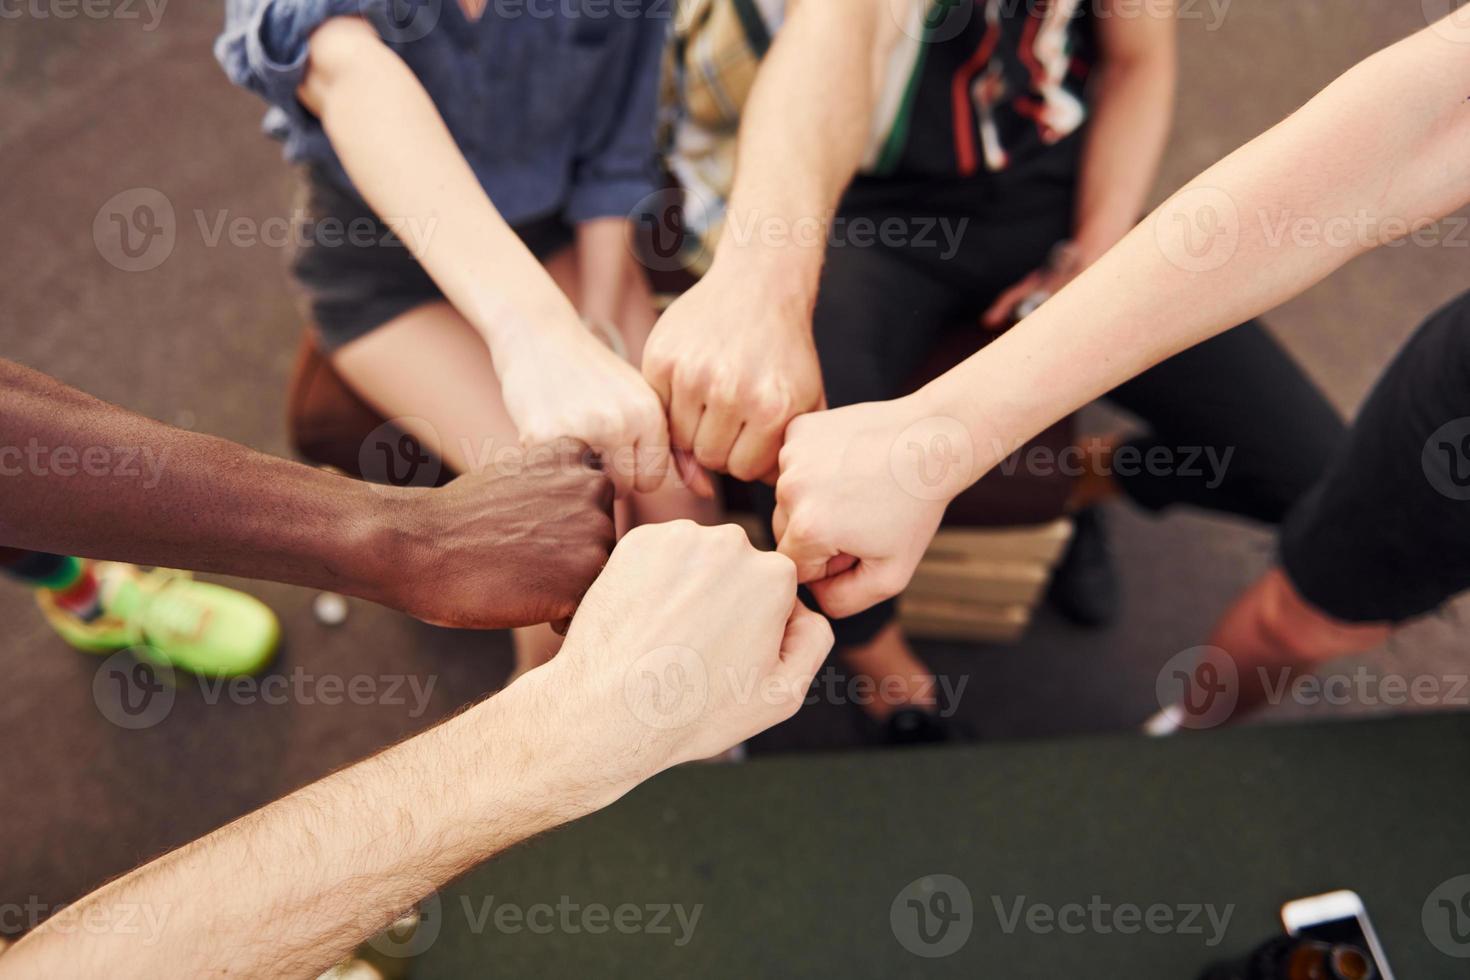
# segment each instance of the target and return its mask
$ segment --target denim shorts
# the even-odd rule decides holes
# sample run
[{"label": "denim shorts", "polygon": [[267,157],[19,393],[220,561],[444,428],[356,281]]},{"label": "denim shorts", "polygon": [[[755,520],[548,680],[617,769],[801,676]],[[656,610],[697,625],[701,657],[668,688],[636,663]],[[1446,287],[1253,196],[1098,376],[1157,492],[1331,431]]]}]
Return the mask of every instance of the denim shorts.
[{"label": "denim shorts", "polygon": [[[308,316],[324,350],[334,351],[417,307],[445,299],[441,291],[401,239],[352,191],[340,187],[318,167],[302,168],[296,206],[290,271],[303,293],[304,312]],[[526,223],[514,230],[542,262],[574,241],[573,229],[555,215]]]}]

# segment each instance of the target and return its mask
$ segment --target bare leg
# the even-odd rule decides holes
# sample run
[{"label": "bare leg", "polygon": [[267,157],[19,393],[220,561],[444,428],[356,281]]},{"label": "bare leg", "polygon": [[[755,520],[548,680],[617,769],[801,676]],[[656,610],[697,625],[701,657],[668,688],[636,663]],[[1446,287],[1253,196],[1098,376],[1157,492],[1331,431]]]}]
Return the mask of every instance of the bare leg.
[{"label": "bare leg", "polygon": [[[1341,622],[1312,606],[1298,593],[1282,569],[1274,566],[1241,594],[1218,622],[1208,643],[1230,655],[1238,676],[1238,700],[1229,721],[1237,721],[1268,703],[1270,689],[1283,690],[1295,676],[1337,658],[1365,652],[1385,643],[1395,629],[1393,623],[1357,624]],[[1146,734],[1169,735],[1187,726],[1187,711],[1180,705],[1169,705],[1144,724]]]},{"label": "bare leg", "polygon": [[[414,309],[337,351],[332,362],[345,381],[386,416],[395,419],[457,472],[468,472],[492,464],[497,449],[521,444],[515,427],[505,410],[488,348],[473,327],[448,302],[436,302]],[[514,630],[516,665],[514,677],[547,661],[560,649],[560,639],[546,624]]]},{"label": "bare leg", "polygon": [[1296,673],[1313,670],[1317,665],[1342,657],[1371,650],[1385,642],[1394,628],[1389,624],[1354,624],[1341,622],[1316,609],[1301,597],[1280,567],[1273,567],[1243,593],[1219,621],[1209,643],[1226,651],[1235,662],[1240,678],[1240,696],[1235,713],[1237,719],[1267,703],[1267,679],[1274,688]]},{"label": "bare leg", "polygon": [[897,708],[910,706],[928,709],[936,709],[935,680],[931,672],[910,647],[900,625],[895,622],[886,626],[868,643],[862,646],[841,648],[840,654],[853,675],[868,677],[874,686],[875,696],[861,706],[868,715],[879,722],[885,721]]}]

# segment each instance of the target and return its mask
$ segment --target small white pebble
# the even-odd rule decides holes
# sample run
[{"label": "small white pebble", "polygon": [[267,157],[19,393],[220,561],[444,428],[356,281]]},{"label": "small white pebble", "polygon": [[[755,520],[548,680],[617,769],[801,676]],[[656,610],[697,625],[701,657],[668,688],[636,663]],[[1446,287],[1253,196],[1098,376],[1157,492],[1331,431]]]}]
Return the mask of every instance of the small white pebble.
[{"label": "small white pebble", "polygon": [[317,595],[313,603],[314,614],[319,623],[328,626],[337,626],[345,622],[348,612],[347,600],[341,595],[334,593],[324,592]]}]

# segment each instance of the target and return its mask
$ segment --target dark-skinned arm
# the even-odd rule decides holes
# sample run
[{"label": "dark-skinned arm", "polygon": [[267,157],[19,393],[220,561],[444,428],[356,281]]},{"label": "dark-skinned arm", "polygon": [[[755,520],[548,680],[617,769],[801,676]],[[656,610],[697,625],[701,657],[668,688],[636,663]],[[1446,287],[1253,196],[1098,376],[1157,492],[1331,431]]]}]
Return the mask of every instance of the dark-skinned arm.
[{"label": "dark-skinned arm", "polygon": [[177,429],[90,397],[34,370],[0,359],[0,545],[264,579],[350,594],[398,608],[429,622],[471,628],[503,628],[565,619],[603,566],[613,542],[608,478],[587,463],[585,448],[571,441],[498,455],[491,471],[467,475],[440,489],[378,487],[254,451],[219,438]]}]

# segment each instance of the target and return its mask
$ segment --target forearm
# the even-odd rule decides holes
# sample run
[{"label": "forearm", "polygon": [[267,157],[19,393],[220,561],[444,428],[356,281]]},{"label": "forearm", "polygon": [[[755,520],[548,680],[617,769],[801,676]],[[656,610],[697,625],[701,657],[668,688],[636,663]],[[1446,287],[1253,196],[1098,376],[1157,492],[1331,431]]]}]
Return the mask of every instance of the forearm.
[{"label": "forearm", "polygon": [[[635,782],[608,771],[594,782],[569,776],[589,747],[572,745],[575,726],[559,723],[553,694],[533,675],[437,728],[322,780],[145,866],[70,906],[0,958],[0,976],[106,975],[111,977],[316,976],[445,882],[521,840],[593,811],[625,792]],[[150,928],[142,934],[81,928],[80,923],[103,921],[122,909],[139,909]]]},{"label": "forearm", "polygon": [[0,359],[0,543],[16,547],[275,580],[378,598],[371,582],[394,519],[413,490],[376,492],[363,484],[251,450],[225,440],[173,428],[93,398],[30,369]]},{"label": "forearm", "polygon": [[451,302],[484,335],[493,352],[501,353],[529,329],[577,328],[577,312],[491,202],[421,84],[404,62],[372,34],[370,26],[352,19],[329,21],[312,36],[310,67],[300,93],[303,103],[317,115],[348,175],[371,207],[397,234]]},{"label": "forearm", "polygon": [[[1470,199],[1470,61],[1459,46],[1428,30],[1370,59],[1345,75],[1293,116],[1195,180],[1021,325],[919,393],[921,411],[958,418],[970,428],[979,455],[975,476],[1047,425],[1160,361],[1292,298],[1376,244],[1449,213]],[[1349,236],[1293,234],[1291,228],[1328,229],[1352,220],[1360,230]]]},{"label": "forearm", "polygon": [[897,30],[887,11],[887,0],[800,0],[794,4],[763,62],[743,114],[737,154],[735,183],[712,271],[735,270],[762,285],[772,285],[803,304],[814,303],[832,212],[861,163],[872,119],[880,68]]},{"label": "forearm", "polygon": [[1149,53],[1103,60],[1091,96],[1091,116],[1084,148],[1073,239],[1085,259],[1092,260],[1103,254],[1125,236],[1144,212],[1167,141],[1175,97],[1177,66],[1171,29],[1169,37]]}]

